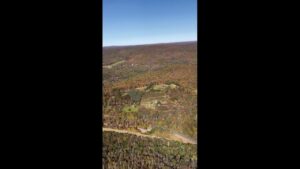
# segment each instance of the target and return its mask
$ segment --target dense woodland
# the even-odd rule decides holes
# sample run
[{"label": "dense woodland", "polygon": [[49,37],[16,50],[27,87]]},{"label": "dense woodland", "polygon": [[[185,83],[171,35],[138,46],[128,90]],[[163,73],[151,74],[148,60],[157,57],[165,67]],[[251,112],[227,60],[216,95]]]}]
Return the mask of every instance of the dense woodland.
[{"label": "dense woodland", "polygon": [[[138,128],[150,128],[150,132],[145,134],[154,135],[167,138],[171,138],[173,133],[178,133],[183,136],[193,140],[197,140],[197,42],[183,43],[132,46],[126,47],[108,47],[103,49],[103,126],[108,128],[119,129],[139,132]],[[111,133],[104,134],[104,140],[112,140],[116,139],[115,142],[103,142],[107,148],[105,152],[106,160],[106,165],[119,168],[130,166],[130,168],[160,168],[163,166],[171,168],[193,168],[195,164],[186,159],[184,154],[182,154],[184,160],[178,163],[172,162],[174,154],[170,153],[170,157],[163,157],[164,161],[159,160],[154,154],[164,150],[168,152],[160,152],[167,156],[169,149],[160,148],[158,152],[152,148],[162,146],[163,142],[146,139],[138,139],[120,135]],[[139,151],[135,151],[128,157],[121,156],[117,163],[113,162],[115,160],[109,160],[113,153],[121,151],[126,151],[131,146],[135,146],[140,145],[139,150],[145,152],[151,149],[152,156],[143,156]],[[175,143],[173,148],[171,148],[173,153],[183,153],[176,148]],[[118,137],[122,137],[123,141],[120,141]],[[106,145],[106,143],[115,144],[115,145]],[[109,150],[111,146],[116,149]],[[130,139],[132,140],[129,142],[125,140]],[[131,143],[134,145],[125,145]],[[143,161],[141,155],[144,159]]]},{"label": "dense woodland", "polygon": [[197,168],[197,149],[196,145],[186,144],[174,141],[170,141],[161,139],[155,139],[140,137],[133,135],[127,134],[123,134],[112,132],[104,132],[103,143],[103,154],[102,158],[103,164],[103,168],[108,169],[164,169],[168,168],[173,169],[188,169]]}]

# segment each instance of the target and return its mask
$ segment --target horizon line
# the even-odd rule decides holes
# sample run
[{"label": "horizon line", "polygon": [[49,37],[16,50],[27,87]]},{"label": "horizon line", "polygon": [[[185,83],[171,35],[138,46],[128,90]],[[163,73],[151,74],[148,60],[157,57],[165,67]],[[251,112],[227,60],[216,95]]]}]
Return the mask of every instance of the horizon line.
[{"label": "horizon line", "polygon": [[163,44],[178,43],[184,43],[193,42],[197,42],[197,40],[190,40],[188,41],[180,41],[164,42],[156,42],[152,43],[138,44],[121,45],[114,45],[104,46],[104,45],[101,47],[125,47],[136,46],[151,45],[158,45]]}]

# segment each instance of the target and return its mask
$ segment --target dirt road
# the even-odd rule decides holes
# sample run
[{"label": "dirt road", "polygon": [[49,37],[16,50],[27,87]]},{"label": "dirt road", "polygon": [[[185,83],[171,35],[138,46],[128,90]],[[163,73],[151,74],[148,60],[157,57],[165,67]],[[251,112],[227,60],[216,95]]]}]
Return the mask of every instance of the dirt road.
[{"label": "dirt road", "polygon": [[104,65],[103,68],[111,69],[115,66],[116,66],[125,62],[125,60],[120,60],[122,61],[119,61],[109,65]]},{"label": "dirt road", "polygon": [[114,132],[123,133],[131,134],[142,137],[155,138],[159,139],[163,139],[173,141],[178,141],[183,143],[192,144],[196,144],[198,143],[185,137],[181,135],[177,134],[173,134],[172,137],[173,138],[166,138],[150,135],[143,134],[136,132],[124,130],[108,128],[103,128],[103,131],[110,131]]}]

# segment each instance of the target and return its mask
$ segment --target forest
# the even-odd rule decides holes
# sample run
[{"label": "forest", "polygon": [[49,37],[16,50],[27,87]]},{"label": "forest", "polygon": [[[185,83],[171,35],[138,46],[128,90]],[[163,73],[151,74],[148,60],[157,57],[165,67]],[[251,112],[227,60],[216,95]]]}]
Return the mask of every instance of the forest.
[{"label": "forest", "polygon": [[104,131],[103,139],[105,148],[103,152],[105,166],[111,168],[196,168],[197,157],[197,150],[196,146],[197,138],[197,42],[187,42],[183,43],[174,43],[164,44],[112,47],[103,48],[103,101],[102,105],[103,111],[103,120],[102,124],[104,128],[126,131],[150,136],[154,136],[166,139],[160,139],[142,138],[132,135]]}]

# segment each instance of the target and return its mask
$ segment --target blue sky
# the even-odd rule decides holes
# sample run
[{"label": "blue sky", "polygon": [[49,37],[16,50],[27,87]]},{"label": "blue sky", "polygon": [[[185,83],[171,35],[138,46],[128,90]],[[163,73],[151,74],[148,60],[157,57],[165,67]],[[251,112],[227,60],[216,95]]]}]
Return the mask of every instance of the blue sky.
[{"label": "blue sky", "polygon": [[192,41],[197,40],[197,0],[103,0],[103,46],[135,45],[138,44],[164,43],[169,42]]}]

